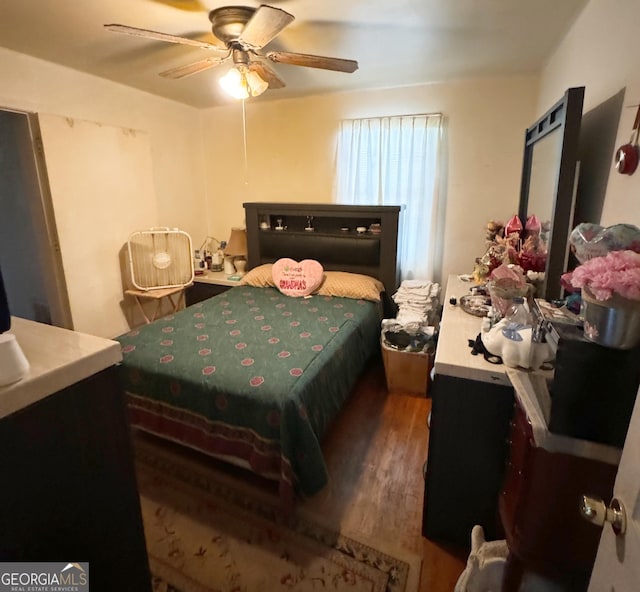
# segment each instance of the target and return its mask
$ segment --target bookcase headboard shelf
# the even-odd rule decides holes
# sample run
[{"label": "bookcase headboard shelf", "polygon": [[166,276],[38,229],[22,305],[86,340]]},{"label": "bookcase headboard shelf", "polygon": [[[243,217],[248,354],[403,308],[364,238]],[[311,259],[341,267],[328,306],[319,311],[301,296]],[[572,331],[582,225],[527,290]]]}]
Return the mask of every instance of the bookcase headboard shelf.
[{"label": "bookcase headboard shelf", "polygon": [[328,271],[345,271],[373,276],[380,280],[385,286],[387,302],[396,290],[399,282],[399,271],[397,265],[398,228],[401,211],[401,206],[356,206],[329,204],[263,202],[249,202],[243,204],[246,218],[248,257],[248,269],[267,263],[271,263],[282,257],[289,257],[296,260],[317,259]]}]

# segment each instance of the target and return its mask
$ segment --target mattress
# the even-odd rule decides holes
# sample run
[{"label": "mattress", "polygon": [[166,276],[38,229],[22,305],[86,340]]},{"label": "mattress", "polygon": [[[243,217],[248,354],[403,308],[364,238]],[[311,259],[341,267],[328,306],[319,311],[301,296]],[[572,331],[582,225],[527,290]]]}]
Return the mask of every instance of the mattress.
[{"label": "mattress", "polygon": [[343,406],[368,359],[379,346],[380,321],[377,304],[369,301],[325,296],[294,298],[281,294],[277,289],[239,286],[120,337],[123,355],[119,373],[126,392],[132,425],[215,456],[235,461],[259,474],[279,481],[280,495],[285,501],[297,494],[311,496],[323,488],[328,478],[320,443],[330,423]]}]

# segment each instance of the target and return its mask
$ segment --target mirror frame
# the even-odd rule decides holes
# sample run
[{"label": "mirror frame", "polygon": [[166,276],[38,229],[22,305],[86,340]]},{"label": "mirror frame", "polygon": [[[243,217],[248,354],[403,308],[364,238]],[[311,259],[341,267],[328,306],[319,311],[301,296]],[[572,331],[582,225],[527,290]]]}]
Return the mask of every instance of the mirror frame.
[{"label": "mirror frame", "polygon": [[556,130],[560,130],[561,140],[560,158],[556,172],[555,193],[552,197],[552,216],[547,247],[547,257],[543,289],[535,296],[550,300],[560,299],[562,292],[560,278],[567,266],[569,253],[568,240],[572,227],[575,202],[575,189],[577,185],[576,172],[578,159],[579,137],[585,87],[576,87],[568,89],[560,100],[530,127],[525,132],[524,154],[518,215],[524,227],[528,216],[536,212],[528,212],[528,205],[533,155],[535,144]]}]

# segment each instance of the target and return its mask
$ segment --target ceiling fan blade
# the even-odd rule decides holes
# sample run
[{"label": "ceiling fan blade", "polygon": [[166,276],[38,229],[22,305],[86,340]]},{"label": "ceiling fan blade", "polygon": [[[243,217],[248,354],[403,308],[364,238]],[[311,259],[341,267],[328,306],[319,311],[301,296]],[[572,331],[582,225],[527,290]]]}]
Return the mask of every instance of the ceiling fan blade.
[{"label": "ceiling fan blade", "polygon": [[295,17],[283,10],[265,5],[260,5],[248,21],[238,39],[238,42],[246,48],[255,49],[259,49],[265,46],[283,30],[288,25],[293,21]]},{"label": "ceiling fan blade", "polygon": [[263,62],[254,61],[250,64],[249,69],[258,73],[259,76],[269,84],[269,89],[275,90],[283,88],[287,85],[269,65]]},{"label": "ceiling fan blade", "polygon": [[195,12],[202,12],[207,10],[207,7],[202,4],[199,0],[152,0],[155,2],[169,6],[175,8],[186,11]]},{"label": "ceiling fan blade", "polygon": [[185,65],[172,68],[159,73],[159,75],[165,78],[175,79],[179,79],[198,73],[216,66],[226,60],[228,56],[221,58],[209,58]]},{"label": "ceiling fan blade", "polygon": [[266,54],[267,58],[274,62],[279,63],[323,69],[349,73],[353,73],[358,69],[358,65],[357,61],[353,60],[295,53],[274,51]]},{"label": "ceiling fan blade", "polygon": [[203,48],[218,51],[228,51],[227,49],[213,44],[190,39],[169,34],[120,24],[107,24],[103,26],[108,30],[113,32],[122,33],[134,36],[157,40]]}]

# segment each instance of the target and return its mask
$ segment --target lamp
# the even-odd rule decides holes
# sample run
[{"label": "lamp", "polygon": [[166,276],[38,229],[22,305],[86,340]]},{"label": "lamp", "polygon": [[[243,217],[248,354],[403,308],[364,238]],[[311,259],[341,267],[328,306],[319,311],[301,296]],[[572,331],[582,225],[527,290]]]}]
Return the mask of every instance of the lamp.
[{"label": "lamp", "polygon": [[246,266],[247,244],[246,232],[244,228],[232,228],[230,237],[224,252],[225,256],[224,265],[224,270],[227,275],[232,275],[236,273],[239,275],[244,275]]},{"label": "lamp", "polygon": [[267,90],[269,84],[258,73],[249,69],[245,64],[239,64],[230,69],[220,80],[220,84],[225,91],[234,98],[241,99],[258,96]]}]

